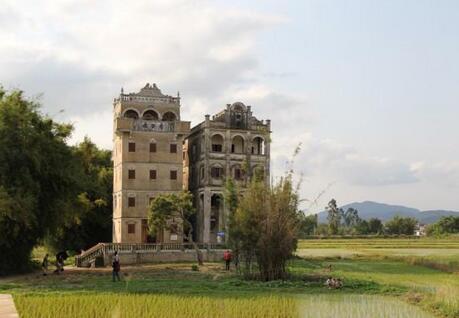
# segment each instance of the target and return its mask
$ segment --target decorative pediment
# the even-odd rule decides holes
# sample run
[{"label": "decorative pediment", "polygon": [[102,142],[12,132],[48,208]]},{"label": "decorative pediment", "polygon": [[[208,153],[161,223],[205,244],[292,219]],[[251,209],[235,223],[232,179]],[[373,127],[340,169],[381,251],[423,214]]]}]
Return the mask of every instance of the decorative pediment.
[{"label": "decorative pediment", "polygon": [[161,90],[157,87],[155,83],[152,84],[154,85],[150,85],[148,82],[140,91],[134,95],[140,96],[144,96],[149,97],[147,96],[160,97],[164,97],[167,95],[162,94]]}]

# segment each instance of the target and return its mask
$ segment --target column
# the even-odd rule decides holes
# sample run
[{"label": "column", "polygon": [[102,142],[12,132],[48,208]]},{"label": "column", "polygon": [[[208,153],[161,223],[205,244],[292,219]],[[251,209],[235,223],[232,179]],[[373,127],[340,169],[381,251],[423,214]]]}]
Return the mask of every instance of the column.
[{"label": "column", "polygon": [[209,243],[210,241],[210,221],[211,201],[211,193],[210,189],[206,187],[204,190],[204,196],[203,217],[203,242],[205,243]]}]

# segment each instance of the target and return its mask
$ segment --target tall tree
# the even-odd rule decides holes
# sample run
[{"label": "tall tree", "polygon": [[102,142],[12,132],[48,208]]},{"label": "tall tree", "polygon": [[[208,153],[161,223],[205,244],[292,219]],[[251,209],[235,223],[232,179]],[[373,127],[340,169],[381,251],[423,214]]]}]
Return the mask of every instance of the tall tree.
[{"label": "tall tree", "polygon": [[86,249],[100,242],[107,242],[111,241],[112,235],[112,219],[113,207],[112,203],[113,181],[113,171],[110,151],[99,149],[89,138],[85,137],[84,141],[73,147],[72,148],[72,153],[79,162],[78,176],[74,177],[78,179],[78,186],[81,192],[77,197],[74,208],[76,210],[73,217],[67,219],[63,225],[57,229],[56,233],[47,236],[46,243],[55,250],[75,250]]},{"label": "tall tree", "polygon": [[326,208],[327,212],[327,217],[329,228],[329,234],[334,235],[338,234],[340,226],[343,213],[343,211],[342,210],[338,208],[337,203],[335,199],[332,199],[328,204]]},{"label": "tall tree", "polygon": [[343,214],[343,218],[345,226],[349,228],[349,227],[353,227],[357,225],[359,223],[360,219],[359,215],[358,214],[358,210],[357,210],[353,208],[348,208]]},{"label": "tall tree", "polygon": [[70,136],[72,129],[70,125],[59,124],[39,112],[40,105],[36,102],[25,99],[21,91],[15,91],[8,93],[0,88],[0,246],[0,274],[5,274],[26,269],[32,248],[48,233],[54,233],[67,217],[78,194],[74,172],[78,170],[78,164],[66,143],[66,139]]},{"label": "tall tree", "polygon": [[[163,230],[171,230],[178,231],[180,235],[188,240],[194,247],[199,265],[203,265],[202,255],[197,245],[193,239],[193,232],[194,230],[192,222],[190,222],[191,217],[196,213],[192,203],[193,195],[188,191],[184,191],[178,194],[162,194],[155,197],[151,203],[148,218],[148,222],[150,234],[160,238],[162,237]],[[173,222],[174,218],[178,220],[178,222]]]},{"label": "tall tree", "polygon": [[440,218],[437,222],[436,222],[427,227],[427,234],[429,235],[433,235],[452,234],[459,233],[459,217],[453,216],[448,216]]},{"label": "tall tree", "polygon": [[385,223],[386,232],[389,234],[408,235],[413,235],[417,224],[417,220],[413,218],[409,217],[401,217],[397,215],[392,219]]},{"label": "tall tree", "polygon": [[365,235],[369,234],[369,225],[367,221],[365,220],[359,220],[359,221],[354,227],[356,234]]},{"label": "tall tree", "polygon": [[370,234],[379,234],[383,233],[384,228],[383,224],[381,220],[377,218],[370,218],[368,221],[368,229]]},{"label": "tall tree", "polygon": [[316,214],[306,215],[303,213],[300,214],[299,233],[300,237],[303,237],[316,234],[316,230],[318,226],[318,215]]}]

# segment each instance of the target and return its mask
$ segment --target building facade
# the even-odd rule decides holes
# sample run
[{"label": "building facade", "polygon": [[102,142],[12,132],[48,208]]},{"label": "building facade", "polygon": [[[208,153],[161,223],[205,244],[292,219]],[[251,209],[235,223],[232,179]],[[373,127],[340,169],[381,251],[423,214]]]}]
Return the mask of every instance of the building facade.
[{"label": "building facade", "polygon": [[[113,242],[132,243],[143,243],[151,240],[148,234],[147,215],[150,202],[157,194],[179,192],[183,190],[183,161],[182,157],[184,141],[190,130],[190,122],[180,120],[180,96],[175,97],[164,95],[156,85],[148,84],[137,93],[124,94],[123,89],[118,97],[114,101],[114,131],[113,140],[114,144],[113,153],[114,173],[113,192]],[[181,238],[174,232],[164,231],[159,239],[164,242],[180,242]]]},{"label": "building facade", "polygon": [[258,174],[268,183],[270,178],[270,120],[262,121],[253,116],[250,106],[245,106],[241,101],[232,104],[228,104],[225,109],[211,118],[207,114],[203,122],[192,128],[186,140],[184,160],[185,176],[188,188],[193,194],[197,211],[195,224],[196,240],[200,242],[209,243],[221,242],[226,240],[228,212],[225,208],[223,198],[226,178],[232,178],[242,191],[247,183],[253,175]]},{"label": "building facade", "polygon": [[252,176],[256,174],[262,177],[268,184],[270,177],[270,120],[262,121],[253,116],[251,107],[239,102],[228,104],[224,110],[213,116],[206,115],[203,122],[190,129],[190,122],[182,121],[180,117],[180,98],[162,94],[156,85],[147,84],[137,93],[124,94],[123,89],[114,102],[113,161],[114,165],[113,200],[113,243],[145,243],[154,240],[164,242],[183,242],[178,231],[164,231],[155,238],[148,236],[148,210],[152,199],[159,194],[174,193],[187,189],[193,194],[195,207],[197,211],[194,232],[196,241],[206,243],[222,242],[226,239],[228,214],[224,206],[223,196],[226,178],[232,178],[242,191]]}]

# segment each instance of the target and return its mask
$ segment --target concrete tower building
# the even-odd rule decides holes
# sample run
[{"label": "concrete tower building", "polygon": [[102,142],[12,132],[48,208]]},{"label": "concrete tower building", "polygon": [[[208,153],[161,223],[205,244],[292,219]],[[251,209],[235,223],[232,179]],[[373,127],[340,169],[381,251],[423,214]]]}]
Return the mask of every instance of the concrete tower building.
[{"label": "concrete tower building", "polygon": [[211,118],[206,114],[205,121],[192,128],[184,147],[184,175],[189,190],[193,193],[197,210],[196,225],[196,241],[207,243],[224,242],[227,231],[227,212],[224,206],[223,194],[225,178],[231,177],[243,191],[247,181],[257,172],[262,174],[266,182],[269,182],[270,174],[270,120],[260,121],[253,116],[250,106],[246,106],[240,102],[229,104],[225,109]]},{"label": "concrete tower building", "polygon": [[[156,85],[147,84],[139,92],[126,94],[121,90],[119,97],[114,99],[114,147],[113,151],[114,171],[113,196],[113,242],[132,243],[142,243],[148,241],[147,213],[150,202],[158,193],[172,193],[181,191],[183,187],[183,170],[182,149],[184,139],[190,130],[190,122],[180,121],[180,96],[175,97],[164,95]],[[181,242],[181,238],[177,234],[166,231],[160,234],[162,242]]]}]

